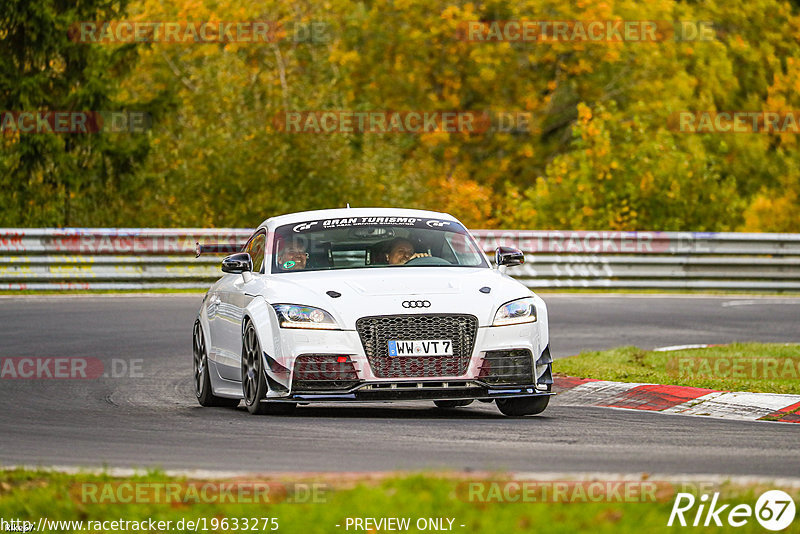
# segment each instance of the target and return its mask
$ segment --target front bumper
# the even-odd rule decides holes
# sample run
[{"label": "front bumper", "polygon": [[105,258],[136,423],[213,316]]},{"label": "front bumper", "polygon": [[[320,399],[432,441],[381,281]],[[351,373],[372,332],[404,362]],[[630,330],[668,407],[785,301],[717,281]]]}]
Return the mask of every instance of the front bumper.
[{"label": "front bumper", "polygon": [[348,391],[326,391],[294,393],[280,399],[269,399],[291,402],[300,402],[395,401],[433,400],[481,400],[490,401],[500,398],[546,396],[555,395],[548,386],[547,390],[538,389],[534,386],[492,387],[473,380],[468,381],[431,381],[413,382],[409,381],[364,383]]},{"label": "front bumper", "polygon": [[[275,357],[265,354],[267,375],[269,386],[268,400],[297,402],[431,400],[492,400],[497,398],[551,395],[552,374],[550,353],[546,345],[547,337],[540,325],[534,323],[499,327],[481,327],[477,329],[475,340],[465,371],[441,376],[410,376],[388,377],[376,376],[358,334],[353,331],[281,331],[281,349]],[[515,376],[509,384],[497,379],[497,353],[504,352],[528,352],[527,381],[516,365],[509,373]],[[495,374],[487,377],[487,366],[494,366]],[[312,387],[309,375],[320,382]],[[326,362],[324,358],[333,358],[334,362]],[[306,370],[305,374],[298,373],[298,369]],[[336,358],[346,359],[336,363]]]}]

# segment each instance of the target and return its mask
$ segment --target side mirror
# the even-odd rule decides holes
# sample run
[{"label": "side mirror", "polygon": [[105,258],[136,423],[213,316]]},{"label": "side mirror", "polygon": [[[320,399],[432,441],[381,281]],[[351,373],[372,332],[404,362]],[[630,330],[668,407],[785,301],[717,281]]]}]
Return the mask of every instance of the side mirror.
[{"label": "side mirror", "polygon": [[252,272],[253,268],[253,263],[249,253],[236,253],[224,258],[222,262],[222,271],[227,273],[238,274],[246,272]]},{"label": "side mirror", "polygon": [[495,262],[498,267],[503,266],[514,266],[524,264],[524,253],[517,248],[501,246],[496,248],[495,255]]}]

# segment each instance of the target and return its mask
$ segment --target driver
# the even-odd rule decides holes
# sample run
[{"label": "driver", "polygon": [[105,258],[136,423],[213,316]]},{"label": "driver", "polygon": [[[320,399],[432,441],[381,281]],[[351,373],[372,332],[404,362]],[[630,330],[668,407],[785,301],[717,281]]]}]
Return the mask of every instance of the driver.
[{"label": "driver", "polygon": [[277,261],[279,266],[285,270],[302,270],[306,268],[308,257],[307,249],[305,243],[299,240],[293,239],[279,242],[278,247]]},{"label": "driver", "polygon": [[391,241],[387,247],[386,260],[389,265],[402,265],[413,259],[423,257],[430,257],[431,255],[427,253],[415,253],[414,245],[408,239],[398,238]]}]

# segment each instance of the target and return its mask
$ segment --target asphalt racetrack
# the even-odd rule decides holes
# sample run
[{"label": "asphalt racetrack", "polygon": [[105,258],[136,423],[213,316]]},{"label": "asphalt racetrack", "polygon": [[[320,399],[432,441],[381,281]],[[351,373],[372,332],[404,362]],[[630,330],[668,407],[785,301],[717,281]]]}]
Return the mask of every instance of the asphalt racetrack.
[{"label": "asphalt racetrack", "polygon": [[[502,417],[493,404],[476,403],[461,410],[441,411],[426,403],[303,406],[291,417],[251,417],[242,406],[238,410],[201,408],[194,398],[191,374],[191,330],[201,295],[152,296],[0,297],[0,357],[81,356],[103,360],[105,368],[124,376],[84,380],[0,380],[0,464],[148,467],[256,472],[279,471],[355,471],[404,469],[507,470],[531,472],[569,472],[733,474],[769,476],[800,476],[800,428],[795,424],[729,421],[611,409],[563,406],[555,397],[543,416],[515,419]],[[551,347],[557,359],[584,350],[635,344],[643,348],[692,343],[723,343],[735,341],[800,342],[800,298],[774,297],[544,294],[550,310]]]}]

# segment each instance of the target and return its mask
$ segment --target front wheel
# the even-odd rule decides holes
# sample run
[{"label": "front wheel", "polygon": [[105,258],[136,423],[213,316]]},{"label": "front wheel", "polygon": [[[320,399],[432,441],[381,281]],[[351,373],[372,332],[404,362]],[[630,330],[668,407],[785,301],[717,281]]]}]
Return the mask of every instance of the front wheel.
[{"label": "front wheel", "polygon": [[211,386],[208,365],[208,361],[205,340],[200,322],[198,321],[194,324],[193,335],[193,373],[196,397],[200,405],[206,407],[236,407],[240,403],[239,399],[234,399],[219,397],[214,395]]},{"label": "front wheel", "polygon": [[496,403],[501,413],[507,416],[518,416],[535,415],[543,412],[548,405],[550,396],[536,396],[534,397],[508,398],[504,399],[497,399]]},{"label": "front wheel", "polygon": [[264,401],[268,390],[263,365],[262,353],[255,328],[249,320],[245,328],[243,336],[242,363],[242,384],[245,403],[249,412],[255,415],[287,415],[293,412],[296,407],[295,403],[272,402]]}]

